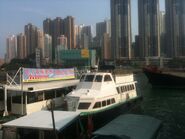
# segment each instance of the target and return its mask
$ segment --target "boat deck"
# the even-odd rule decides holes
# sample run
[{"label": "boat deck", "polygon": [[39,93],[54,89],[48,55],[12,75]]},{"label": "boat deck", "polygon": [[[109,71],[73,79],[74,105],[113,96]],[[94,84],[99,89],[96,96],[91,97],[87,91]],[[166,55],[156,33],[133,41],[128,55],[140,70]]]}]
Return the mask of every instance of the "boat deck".
[{"label": "boat deck", "polygon": [[163,72],[163,73],[172,75],[181,77],[185,77],[185,72],[181,72],[173,71],[167,71]]}]

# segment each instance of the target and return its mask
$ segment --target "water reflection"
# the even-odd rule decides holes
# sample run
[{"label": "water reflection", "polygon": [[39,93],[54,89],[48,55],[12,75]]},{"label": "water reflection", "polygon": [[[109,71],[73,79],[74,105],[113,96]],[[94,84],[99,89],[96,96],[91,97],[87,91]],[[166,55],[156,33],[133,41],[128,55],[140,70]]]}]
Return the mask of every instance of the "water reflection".
[{"label": "water reflection", "polygon": [[143,95],[143,101],[141,105],[141,111],[137,114],[144,114],[152,116],[159,119],[163,121],[163,125],[161,130],[160,131],[159,135],[159,139],[185,139],[185,90],[181,89],[170,89],[152,88],[152,87],[148,82],[146,76],[143,74],[137,74],[135,77],[138,82],[137,85],[138,93]]}]

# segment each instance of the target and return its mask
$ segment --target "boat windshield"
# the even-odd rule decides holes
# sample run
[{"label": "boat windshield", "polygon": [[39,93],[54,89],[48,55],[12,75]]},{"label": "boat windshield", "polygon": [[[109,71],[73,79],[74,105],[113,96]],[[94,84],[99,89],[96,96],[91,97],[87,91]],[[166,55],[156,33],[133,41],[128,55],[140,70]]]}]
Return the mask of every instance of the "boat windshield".
[{"label": "boat windshield", "polygon": [[86,75],[85,80],[83,81],[88,82],[93,82],[94,76],[95,75]]},{"label": "boat windshield", "polygon": [[96,75],[95,80],[93,81],[98,82],[102,82],[102,75]]},{"label": "boat windshield", "polygon": [[83,82],[84,81],[85,75],[82,75],[80,79],[80,82]]}]

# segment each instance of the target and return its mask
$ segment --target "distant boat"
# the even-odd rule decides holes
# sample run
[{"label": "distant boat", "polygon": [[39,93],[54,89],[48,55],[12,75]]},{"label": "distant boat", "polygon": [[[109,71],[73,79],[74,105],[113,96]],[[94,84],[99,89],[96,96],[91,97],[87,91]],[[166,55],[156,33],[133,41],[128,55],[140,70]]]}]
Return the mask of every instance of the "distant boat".
[{"label": "distant boat", "polygon": [[143,68],[143,71],[147,77],[152,86],[156,87],[160,87],[175,88],[185,88],[185,72],[166,72],[161,70],[156,67],[150,66]]}]

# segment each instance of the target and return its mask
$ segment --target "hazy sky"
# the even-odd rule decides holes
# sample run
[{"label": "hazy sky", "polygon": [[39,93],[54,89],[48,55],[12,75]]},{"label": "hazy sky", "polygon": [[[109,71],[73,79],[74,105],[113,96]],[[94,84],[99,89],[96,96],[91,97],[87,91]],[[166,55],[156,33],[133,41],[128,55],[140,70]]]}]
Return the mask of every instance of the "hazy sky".
[{"label": "hazy sky", "polygon": [[[27,23],[31,23],[42,29],[42,24],[43,20],[47,17],[53,19],[56,17],[60,17],[64,18],[69,15],[75,17],[75,24],[80,25],[78,24],[92,25],[94,28],[93,30],[95,30],[95,23],[100,22],[107,18],[110,19],[110,0],[0,0],[0,57],[3,58],[5,53],[6,47],[6,38],[10,35],[15,34],[15,35],[24,31],[24,27]],[[138,14],[137,1],[139,0],[131,0],[132,10],[132,26],[133,36],[138,33]],[[160,0],[160,9],[164,10],[164,0]]]}]

